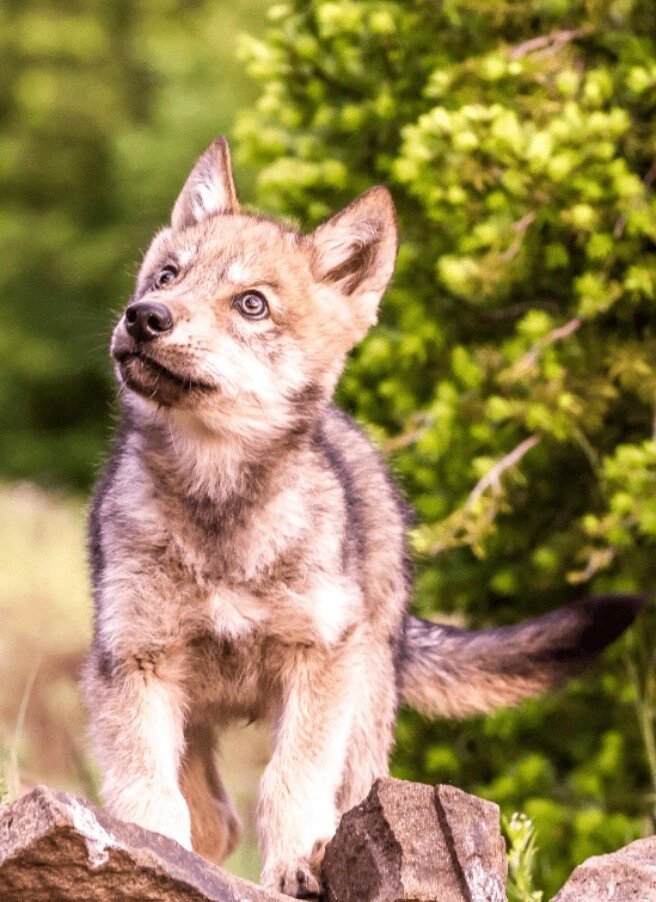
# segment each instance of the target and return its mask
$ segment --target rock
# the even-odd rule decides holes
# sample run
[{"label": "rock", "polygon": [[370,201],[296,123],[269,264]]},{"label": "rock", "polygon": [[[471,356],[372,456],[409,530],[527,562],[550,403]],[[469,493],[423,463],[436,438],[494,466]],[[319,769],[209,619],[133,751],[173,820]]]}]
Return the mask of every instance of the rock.
[{"label": "rock", "polygon": [[208,902],[290,902],[288,897],[269,892],[227,873],[163,836],[117,820],[80,799],[41,786],[9,805],[0,806],[0,899],[4,902],[71,902],[121,902]]},{"label": "rock", "polygon": [[500,833],[498,806],[479,799],[450,786],[434,787],[392,779],[377,780],[365,801],[344,815],[335,836],[326,849],[323,872],[329,902],[471,902],[506,902],[507,864],[505,845]]},{"label": "rock", "polygon": [[636,841],[614,853],[592,857],[576,868],[567,882],[551,902],[605,902],[610,899],[614,902],[656,902],[656,835]]},{"label": "rock", "polygon": [[[163,836],[117,820],[80,799],[39,786],[11,805],[0,806],[0,898],[5,902],[122,902],[285,902],[289,897],[273,893],[230,875]],[[449,786],[434,787],[385,778],[376,782],[366,800],[344,816],[336,835],[325,851],[324,874],[329,902],[434,902],[505,902],[506,856],[500,832],[498,807]]]}]

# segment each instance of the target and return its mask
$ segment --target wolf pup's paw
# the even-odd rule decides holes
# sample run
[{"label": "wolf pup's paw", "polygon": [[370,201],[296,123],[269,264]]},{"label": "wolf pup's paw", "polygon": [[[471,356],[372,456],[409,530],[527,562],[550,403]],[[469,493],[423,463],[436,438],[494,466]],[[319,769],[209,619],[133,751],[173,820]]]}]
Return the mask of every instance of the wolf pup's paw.
[{"label": "wolf pup's paw", "polygon": [[265,887],[299,899],[317,899],[321,896],[322,888],[319,878],[313,871],[311,863],[307,858],[299,858],[293,862],[269,869],[263,874],[262,882]]}]

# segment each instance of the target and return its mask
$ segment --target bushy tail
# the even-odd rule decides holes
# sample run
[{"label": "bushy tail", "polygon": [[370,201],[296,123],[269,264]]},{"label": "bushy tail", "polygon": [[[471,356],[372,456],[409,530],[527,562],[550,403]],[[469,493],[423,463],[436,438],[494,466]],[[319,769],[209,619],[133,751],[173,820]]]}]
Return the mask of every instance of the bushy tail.
[{"label": "bushy tail", "polygon": [[511,705],[549,689],[581,671],[600,651],[617,638],[633,621],[645,603],[645,599],[630,595],[612,595],[585,599],[557,609],[547,614],[512,626],[472,631],[437,624],[413,617],[407,619],[400,669],[402,700],[423,713],[453,717],[487,712],[498,707]]}]

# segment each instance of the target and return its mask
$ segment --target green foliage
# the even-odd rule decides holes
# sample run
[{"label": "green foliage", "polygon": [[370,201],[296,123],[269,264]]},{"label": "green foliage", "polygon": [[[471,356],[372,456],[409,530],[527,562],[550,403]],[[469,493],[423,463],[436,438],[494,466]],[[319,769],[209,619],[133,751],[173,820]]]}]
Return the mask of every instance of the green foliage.
[{"label": "green foliage", "polygon": [[508,818],[503,818],[502,825],[507,842],[508,850],[508,876],[507,891],[509,902],[542,902],[543,892],[533,889],[535,865],[537,851],[534,825],[525,815],[515,812]]},{"label": "green foliage", "polygon": [[[263,90],[256,108],[240,116],[241,157],[258,167],[260,205],[311,226],[374,182],[387,182],[398,205],[401,239],[397,273],[376,330],[354,355],[339,390],[341,403],[363,420],[391,455],[396,473],[419,513],[416,608],[426,616],[450,614],[457,623],[506,623],[592,591],[653,590],[656,558],[656,477],[654,431],[656,400],[656,196],[656,8],[651,0],[449,0],[443,3],[400,0],[296,0],[275,6],[267,38],[247,44],[244,53]],[[628,680],[622,652],[615,649],[596,672],[548,699],[457,725],[403,715],[394,767],[400,776],[455,782],[498,801],[506,813],[525,810],[541,835],[535,883],[550,895],[583,856],[616,848],[652,824],[647,736],[654,731],[653,708],[636,718],[640,686]]]},{"label": "green foliage", "polygon": [[0,215],[0,412],[0,466],[4,475],[88,487],[105,449],[111,389],[107,352],[112,316],[128,299],[139,250],[166,218],[189,164],[215,134],[228,129],[236,109],[253,95],[234,52],[235,32],[242,27],[256,28],[265,0],[247,0],[241,3],[168,0],[158,3],[132,3],[127,0],[73,0],[59,5],[40,0],[10,0],[0,6],[0,189],[3,199]]},{"label": "green foliage", "polygon": [[627,640],[626,661],[633,688],[632,696],[645,753],[651,785],[650,802],[651,806],[650,819],[652,824],[656,824],[656,649],[653,630],[643,619],[632,632]]}]

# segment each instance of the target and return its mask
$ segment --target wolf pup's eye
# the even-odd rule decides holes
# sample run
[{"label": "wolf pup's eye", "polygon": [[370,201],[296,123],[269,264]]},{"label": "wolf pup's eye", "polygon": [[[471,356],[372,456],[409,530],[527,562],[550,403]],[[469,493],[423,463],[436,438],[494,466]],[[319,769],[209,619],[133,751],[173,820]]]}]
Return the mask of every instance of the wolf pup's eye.
[{"label": "wolf pup's eye", "polygon": [[233,300],[233,304],[242,316],[249,319],[258,320],[266,318],[269,314],[269,307],[263,295],[256,291],[251,290],[235,296]]},{"label": "wolf pup's eye", "polygon": [[176,266],[172,264],[169,264],[162,268],[155,278],[153,285],[153,289],[160,289],[171,283],[178,275],[178,270]]}]

